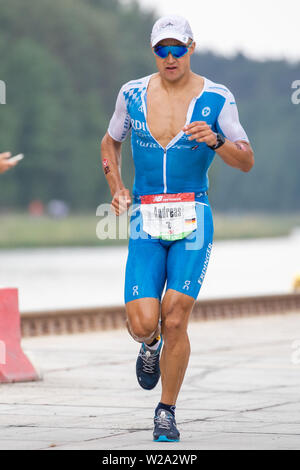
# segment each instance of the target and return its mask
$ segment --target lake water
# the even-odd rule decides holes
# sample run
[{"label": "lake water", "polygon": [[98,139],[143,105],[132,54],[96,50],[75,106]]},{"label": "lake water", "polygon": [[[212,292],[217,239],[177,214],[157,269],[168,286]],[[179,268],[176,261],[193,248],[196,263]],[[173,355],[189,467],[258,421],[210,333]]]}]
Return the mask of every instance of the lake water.
[{"label": "lake water", "polygon": [[[107,248],[66,248],[23,250],[0,250],[0,286],[19,287],[20,311],[46,310],[65,308],[123,304],[123,291],[124,275],[127,252],[127,247],[109,247]],[[288,237],[264,239],[221,241],[214,243],[213,249],[205,280],[198,299],[267,294],[286,293],[291,291],[293,280],[296,274],[300,274],[300,240],[299,231]]]}]

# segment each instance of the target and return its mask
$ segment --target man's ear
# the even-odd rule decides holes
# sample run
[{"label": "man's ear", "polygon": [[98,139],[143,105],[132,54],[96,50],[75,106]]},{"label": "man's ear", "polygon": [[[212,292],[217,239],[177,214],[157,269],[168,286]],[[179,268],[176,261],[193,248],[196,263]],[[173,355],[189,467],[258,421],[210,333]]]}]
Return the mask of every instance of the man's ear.
[{"label": "man's ear", "polygon": [[190,55],[192,55],[194,53],[196,45],[196,44],[194,40],[189,50],[190,51]]}]

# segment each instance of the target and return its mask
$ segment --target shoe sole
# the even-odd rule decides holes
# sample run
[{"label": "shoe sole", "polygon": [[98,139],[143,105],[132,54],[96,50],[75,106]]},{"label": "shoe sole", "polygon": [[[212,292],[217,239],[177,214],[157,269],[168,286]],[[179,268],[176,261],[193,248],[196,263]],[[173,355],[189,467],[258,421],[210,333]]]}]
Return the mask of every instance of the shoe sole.
[{"label": "shoe sole", "polygon": [[142,389],[147,390],[151,390],[155,388],[158,383],[160,379],[160,376],[156,383],[152,386],[150,387],[146,387],[141,384],[139,380],[138,383]]},{"label": "shoe sole", "polygon": [[160,435],[158,439],[153,439],[154,442],[179,442],[179,439],[169,439],[164,435]]}]

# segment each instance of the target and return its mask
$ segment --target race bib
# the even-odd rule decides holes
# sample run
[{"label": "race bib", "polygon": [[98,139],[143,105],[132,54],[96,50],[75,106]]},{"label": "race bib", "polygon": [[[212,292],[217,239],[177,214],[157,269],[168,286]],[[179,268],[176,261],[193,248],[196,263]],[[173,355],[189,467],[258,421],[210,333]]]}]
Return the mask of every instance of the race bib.
[{"label": "race bib", "polygon": [[167,240],[175,240],[184,238],[197,228],[197,221],[195,207],[195,197],[194,193],[180,193],[176,194],[171,194],[149,195],[141,196],[141,211],[143,219],[143,230],[152,236]]}]

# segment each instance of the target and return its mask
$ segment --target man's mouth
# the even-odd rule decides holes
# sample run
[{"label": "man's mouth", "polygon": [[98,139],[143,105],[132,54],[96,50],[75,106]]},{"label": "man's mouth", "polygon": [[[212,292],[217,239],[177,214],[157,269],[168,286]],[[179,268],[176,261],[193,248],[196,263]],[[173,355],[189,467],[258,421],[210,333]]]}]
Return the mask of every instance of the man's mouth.
[{"label": "man's mouth", "polygon": [[178,67],[174,66],[168,66],[167,65],[166,70],[174,70]]}]

